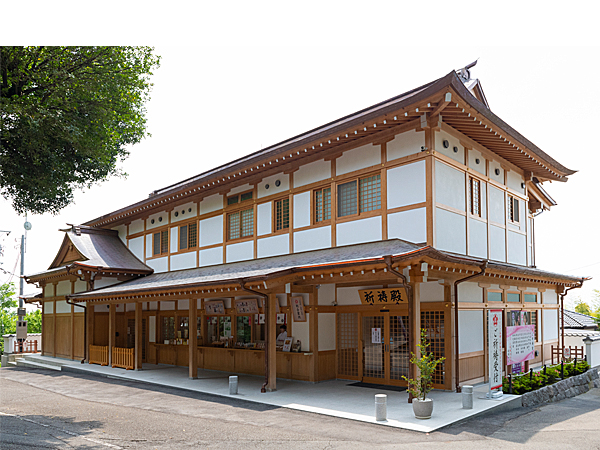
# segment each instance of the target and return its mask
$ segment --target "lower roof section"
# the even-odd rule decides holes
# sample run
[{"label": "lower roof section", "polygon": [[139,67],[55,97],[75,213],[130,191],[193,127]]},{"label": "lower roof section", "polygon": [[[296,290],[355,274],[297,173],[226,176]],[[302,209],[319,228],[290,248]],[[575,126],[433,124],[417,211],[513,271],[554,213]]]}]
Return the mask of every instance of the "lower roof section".
[{"label": "lower roof section", "polygon": [[[218,265],[152,274],[144,277],[91,291],[70,295],[69,298],[78,301],[107,301],[144,294],[229,286],[245,284],[269,287],[276,280],[285,278],[287,283],[305,278],[307,274],[370,266],[385,266],[386,260],[397,266],[406,266],[412,264],[425,263],[433,269],[453,267],[452,272],[469,274],[479,272],[484,259],[463,256],[437,250],[424,244],[416,244],[397,239],[345,246]],[[486,277],[513,278],[518,280],[575,286],[581,282],[581,278],[542,271],[537,269],[509,264],[488,261]]]}]

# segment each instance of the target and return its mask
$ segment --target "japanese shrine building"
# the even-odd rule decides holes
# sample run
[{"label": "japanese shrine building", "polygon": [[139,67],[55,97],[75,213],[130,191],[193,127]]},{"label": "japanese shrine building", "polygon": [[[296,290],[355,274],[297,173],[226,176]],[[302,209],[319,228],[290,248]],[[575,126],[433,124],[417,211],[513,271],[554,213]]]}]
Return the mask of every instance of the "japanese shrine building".
[{"label": "japanese shrine building", "polygon": [[[447,358],[435,375],[435,387],[447,389],[487,379],[486,350],[487,310],[502,309],[510,323],[510,311],[526,311],[528,323],[535,325],[536,366],[550,359],[550,347],[559,343],[559,294],[582,283],[582,279],[535,269],[534,216],[556,204],[542,186],[546,181],[564,181],[575,172],[561,165],[490,111],[480,83],[464,69],[298,136],[163,189],[134,204],[67,230],[60,251],[47,271],[26,278],[43,289],[43,355],[105,363],[136,369],[146,362],[189,366],[192,379],[199,368],[264,375],[266,389],[276,389],[276,377],[317,382],[337,378],[403,386],[402,375],[409,376],[409,351],[414,351],[420,328],[426,328],[433,352]],[[287,334],[300,351],[278,351],[276,340],[280,324],[287,324]]]}]

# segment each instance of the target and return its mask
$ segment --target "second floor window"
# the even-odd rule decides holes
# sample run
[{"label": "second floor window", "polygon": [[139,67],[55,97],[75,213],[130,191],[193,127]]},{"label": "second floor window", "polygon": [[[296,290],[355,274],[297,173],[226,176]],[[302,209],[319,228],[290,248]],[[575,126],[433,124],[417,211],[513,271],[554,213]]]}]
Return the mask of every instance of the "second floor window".
[{"label": "second floor window", "polygon": [[168,230],[162,230],[164,231],[157,232],[153,234],[153,256],[162,255],[168,253]]},{"label": "second floor window", "polygon": [[197,246],[197,223],[191,223],[179,227],[179,250],[191,249]]},{"label": "second floor window", "polygon": [[331,188],[329,187],[327,188],[319,189],[314,192],[315,218],[315,222],[319,222],[329,220],[331,219]]},{"label": "second floor window", "polygon": [[509,220],[512,222],[516,223],[520,222],[519,213],[519,201],[518,199],[514,197],[509,195],[508,198],[508,212]]},{"label": "second floor window", "polygon": [[338,185],[338,195],[337,199],[338,205],[338,217],[349,216],[376,210],[381,208],[381,185],[380,174],[362,178]]},{"label": "second floor window", "polygon": [[235,212],[227,215],[227,236],[228,240],[233,240],[241,238],[253,236],[254,226],[254,213],[253,208]]},{"label": "second floor window", "polygon": [[480,181],[473,178],[469,178],[469,205],[470,213],[477,216],[481,216],[480,191]]},{"label": "second floor window", "polygon": [[274,202],[275,210],[275,230],[277,231],[289,228],[289,197],[284,199],[277,200]]}]

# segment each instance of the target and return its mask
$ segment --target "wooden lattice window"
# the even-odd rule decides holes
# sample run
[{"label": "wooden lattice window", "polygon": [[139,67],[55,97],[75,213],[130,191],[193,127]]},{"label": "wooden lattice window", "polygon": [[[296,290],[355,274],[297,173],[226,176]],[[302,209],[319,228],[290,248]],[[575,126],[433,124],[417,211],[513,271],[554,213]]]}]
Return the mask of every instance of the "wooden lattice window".
[{"label": "wooden lattice window", "polygon": [[381,176],[378,174],[351,181],[338,185],[337,195],[338,211],[338,217],[349,216],[376,210],[381,208]]},{"label": "wooden lattice window", "polygon": [[518,223],[520,222],[519,211],[519,200],[516,198],[512,196],[508,196],[508,211],[509,219],[511,222]]},{"label": "wooden lattice window", "polygon": [[180,226],[179,231],[179,249],[182,250],[194,248],[197,246],[197,240],[198,242],[197,233],[197,223],[192,223]]},{"label": "wooden lattice window", "polygon": [[[430,343],[428,350],[433,352],[435,358],[438,359],[445,356],[444,311],[421,311],[421,327],[426,330],[428,342]],[[444,385],[445,365],[447,361],[446,360],[438,365],[432,379],[434,385]]]},{"label": "wooden lattice window", "polygon": [[481,207],[480,190],[481,186],[480,182],[481,181],[471,177],[469,180],[469,193],[470,213],[477,216],[481,217]]},{"label": "wooden lattice window", "polygon": [[331,187],[320,189],[315,191],[315,222],[319,222],[331,219]]},{"label": "wooden lattice window", "polygon": [[162,317],[162,337],[163,341],[175,339],[175,320],[174,316],[168,316],[166,317]]},{"label": "wooden lattice window", "polygon": [[153,256],[162,255],[167,254],[169,245],[168,244],[168,230],[162,230],[164,231],[157,232],[153,234]]},{"label": "wooden lattice window", "polygon": [[289,228],[289,198],[282,199],[274,201],[275,211],[275,230],[277,231]]},{"label": "wooden lattice window", "polygon": [[409,373],[410,358],[409,339],[410,328],[409,327],[409,316],[390,316],[390,339],[389,343],[390,355],[390,379],[395,380],[401,380],[403,376],[408,377]]},{"label": "wooden lattice window", "polygon": [[244,193],[234,195],[227,198],[227,206],[250,200],[253,198],[253,191],[249,191]]},{"label": "wooden lattice window", "polygon": [[358,328],[359,324],[358,313],[337,313],[337,329],[338,341],[337,345],[338,363],[338,375],[345,376],[358,377],[359,346],[358,335]]},{"label": "wooden lattice window", "polygon": [[227,232],[228,240],[233,240],[241,238],[253,236],[254,222],[254,214],[253,208],[228,214],[227,219]]}]

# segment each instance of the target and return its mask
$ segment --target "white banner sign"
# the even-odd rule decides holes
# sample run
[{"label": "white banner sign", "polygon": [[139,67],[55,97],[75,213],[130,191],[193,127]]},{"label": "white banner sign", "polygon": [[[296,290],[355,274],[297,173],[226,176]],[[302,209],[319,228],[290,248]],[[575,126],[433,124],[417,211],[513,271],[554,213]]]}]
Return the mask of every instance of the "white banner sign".
[{"label": "white banner sign", "polygon": [[488,344],[489,366],[489,387],[491,391],[502,387],[502,314],[502,310],[490,310],[488,317]]}]

